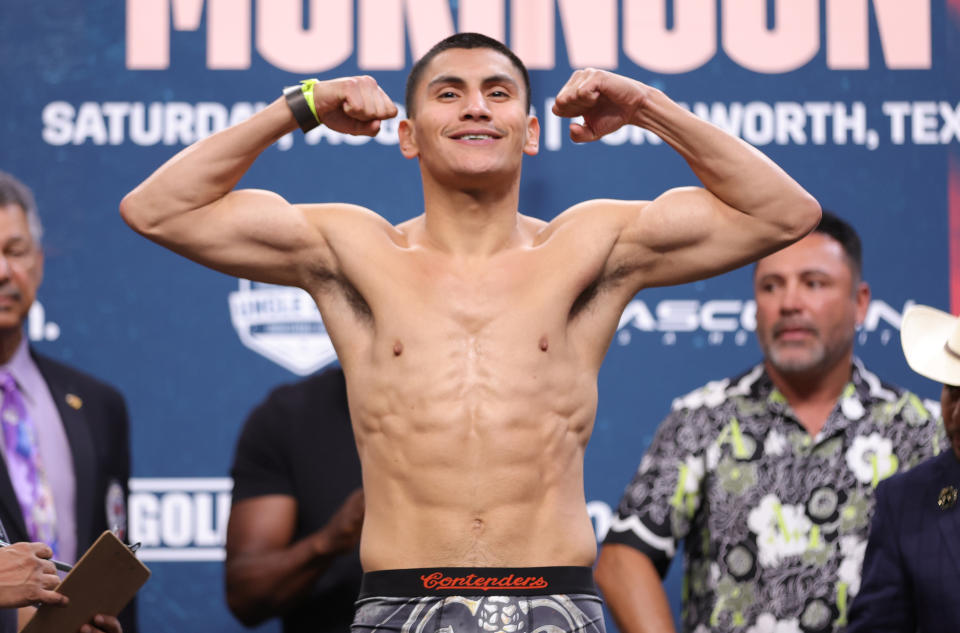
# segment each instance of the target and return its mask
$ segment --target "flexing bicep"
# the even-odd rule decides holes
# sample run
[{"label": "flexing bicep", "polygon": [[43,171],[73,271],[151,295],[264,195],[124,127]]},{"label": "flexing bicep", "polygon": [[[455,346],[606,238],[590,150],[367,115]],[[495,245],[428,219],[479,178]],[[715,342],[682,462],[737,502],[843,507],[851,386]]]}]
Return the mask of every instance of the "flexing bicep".
[{"label": "flexing bicep", "polygon": [[643,267],[639,282],[644,287],[684,283],[726,272],[769,254],[797,238],[789,229],[777,222],[752,216],[726,204],[706,189],[686,187],[669,190],[633,214],[625,225],[612,257],[615,261],[641,257]]},{"label": "flexing bicep", "polygon": [[334,204],[294,205],[272,192],[252,189],[232,191],[216,201],[187,213],[172,215],[154,224],[133,224],[138,232],[185,257],[224,273],[253,280],[286,285],[303,286],[307,270],[336,270],[337,262],[329,240],[329,235],[336,232],[335,225],[356,221],[370,221],[364,210],[350,205]]}]

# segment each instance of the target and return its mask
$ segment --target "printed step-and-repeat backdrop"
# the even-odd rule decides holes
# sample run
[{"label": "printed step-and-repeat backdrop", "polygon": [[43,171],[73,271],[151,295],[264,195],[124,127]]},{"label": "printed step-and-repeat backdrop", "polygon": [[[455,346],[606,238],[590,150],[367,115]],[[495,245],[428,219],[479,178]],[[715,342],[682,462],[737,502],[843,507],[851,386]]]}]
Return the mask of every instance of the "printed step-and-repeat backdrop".
[{"label": "printed step-and-repeat backdrop", "polygon": [[[874,291],[868,317],[858,337],[858,354],[879,374],[934,399],[938,387],[909,373],[899,350],[900,315],[912,301],[960,310],[960,93],[958,83],[960,3],[956,0],[275,0],[5,0],[0,11],[0,139],[0,168],[16,174],[35,190],[46,228],[46,276],[27,328],[37,349],[96,374],[123,390],[131,410],[134,471],[130,503],[130,531],[154,575],[139,598],[144,631],[240,631],[224,605],[221,560],[231,492],[229,466],[238,430],[247,413],[273,386],[305,376],[336,360],[318,313],[302,291],[228,278],[175,256],[129,231],[116,212],[120,198],[173,153],[194,141],[252,114],[300,78],[371,74],[399,104],[410,61],[456,30],[482,31],[509,44],[531,68],[534,106],[543,126],[542,151],[525,162],[520,210],[546,220],[577,201],[595,197],[652,198],[666,188],[696,182],[685,163],[654,135],[629,127],[587,146],[575,145],[566,134],[566,123],[549,113],[553,98],[574,68],[590,66],[614,70],[658,87],[696,113],[762,149],[829,207],[856,224],[865,242],[865,270]],[[599,539],[605,534],[615,504],[673,397],[758,361],[749,268],[707,281],[640,293],[625,311],[600,376],[598,420],[586,460],[586,492]],[[276,190],[291,201],[351,201],[375,209],[394,223],[422,212],[417,164],[401,159],[394,120],[376,138],[346,137],[323,129],[284,137],[253,166],[241,185]],[[678,563],[668,580],[671,599],[679,603]]]}]

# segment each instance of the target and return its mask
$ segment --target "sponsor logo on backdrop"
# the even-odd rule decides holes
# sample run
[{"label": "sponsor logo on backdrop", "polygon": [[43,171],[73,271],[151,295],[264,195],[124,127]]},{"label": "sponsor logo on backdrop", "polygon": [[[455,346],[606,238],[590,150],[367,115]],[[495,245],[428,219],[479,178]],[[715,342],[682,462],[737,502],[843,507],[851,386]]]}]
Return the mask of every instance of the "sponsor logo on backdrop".
[{"label": "sponsor logo on backdrop", "polygon": [[130,493],[128,504],[129,543],[142,543],[137,555],[143,561],[221,561],[225,558],[224,547],[231,502],[232,480],[228,478],[132,478],[129,485]]},{"label": "sponsor logo on backdrop", "polygon": [[[641,299],[634,299],[627,306],[620,318],[616,340],[620,346],[629,345],[636,333],[659,333],[663,345],[676,345],[684,334],[690,335],[694,345],[716,346],[729,343],[742,347],[750,340],[756,328],[756,302],[751,299],[715,299],[702,301],[695,299],[667,299],[651,304]],[[903,312],[916,302],[907,299],[900,311],[881,299],[874,299],[870,302],[864,322],[856,338],[861,345],[875,339],[883,346],[899,338],[894,335],[900,330]]]},{"label": "sponsor logo on backdrop", "polygon": [[241,341],[245,346],[298,375],[305,376],[313,373],[336,359],[336,353],[315,303],[311,296],[302,289],[248,281],[240,279],[238,290],[230,293],[228,301],[232,323]]}]

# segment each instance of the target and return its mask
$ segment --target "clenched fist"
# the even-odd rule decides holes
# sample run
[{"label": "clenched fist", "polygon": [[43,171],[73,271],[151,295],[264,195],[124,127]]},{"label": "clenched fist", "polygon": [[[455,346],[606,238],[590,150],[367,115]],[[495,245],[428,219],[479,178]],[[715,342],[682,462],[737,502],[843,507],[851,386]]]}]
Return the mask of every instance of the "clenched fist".
[{"label": "clenched fist", "polygon": [[373,78],[368,76],[356,76],[318,82],[314,85],[313,92],[314,103],[317,115],[322,124],[336,131],[348,134],[375,136],[380,128],[380,121],[395,117],[398,112],[395,104],[379,86]]},{"label": "clenched fist", "polygon": [[587,142],[596,140],[628,124],[641,124],[640,113],[654,89],[638,81],[605,71],[593,69],[576,70],[556,97],[553,112],[558,116],[570,118],[580,116],[584,118],[584,124],[570,123],[570,136],[576,142]]}]

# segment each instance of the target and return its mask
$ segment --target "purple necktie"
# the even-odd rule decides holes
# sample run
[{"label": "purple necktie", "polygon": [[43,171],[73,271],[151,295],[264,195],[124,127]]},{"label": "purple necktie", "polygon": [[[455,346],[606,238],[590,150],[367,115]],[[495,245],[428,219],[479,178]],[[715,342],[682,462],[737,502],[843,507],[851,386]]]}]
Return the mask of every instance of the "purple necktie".
[{"label": "purple necktie", "polygon": [[1,371],[0,376],[0,389],[2,393],[2,404],[0,408],[0,419],[3,429],[7,470],[17,496],[25,522],[30,540],[48,543],[57,556],[55,509],[51,490],[47,482],[38,451],[36,429],[28,413],[21,393],[12,375],[7,371]]}]

